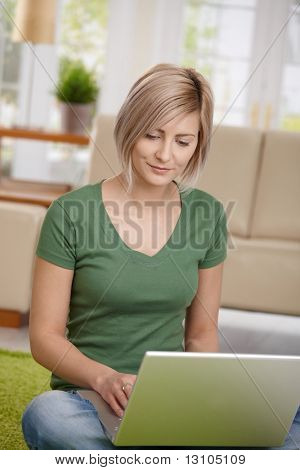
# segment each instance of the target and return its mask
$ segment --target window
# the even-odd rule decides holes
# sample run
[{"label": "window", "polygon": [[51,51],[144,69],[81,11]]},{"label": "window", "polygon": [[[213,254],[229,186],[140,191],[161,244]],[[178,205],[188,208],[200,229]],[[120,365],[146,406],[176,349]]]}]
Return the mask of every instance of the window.
[{"label": "window", "polygon": [[185,21],[185,38],[182,57],[182,65],[195,67],[208,79],[212,87],[215,99],[215,110],[214,117],[217,124],[221,121],[233,102],[230,112],[225,116],[224,122],[233,125],[244,125],[246,120],[246,92],[242,93],[234,103],[238,92],[246,81],[249,74],[251,62],[251,52],[254,32],[256,0],[238,1],[212,1],[188,0],[186,4]]},{"label": "window", "polygon": [[181,61],[183,65],[196,67],[211,83],[215,99],[214,123],[219,124],[295,130],[300,130],[300,111],[297,105],[300,101],[300,11],[299,2],[295,0],[282,0],[278,2],[266,0],[186,0],[185,5],[184,30],[184,42],[182,48]]},{"label": "window", "polygon": [[[11,37],[13,26],[11,18],[13,18],[16,5],[16,0],[6,0],[5,5],[5,11],[0,16],[0,122],[2,126],[11,126],[16,124],[17,119],[19,91],[20,63],[21,51],[20,44],[12,42]],[[1,146],[1,170],[3,175],[9,175],[9,164],[12,158],[13,150],[11,139],[3,139]]]},{"label": "window", "polygon": [[[67,57],[73,60],[79,59],[83,61],[87,68],[94,70],[100,81],[104,71],[105,53],[107,34],[108,8],[108,0],[90,0],[86,3],[79,0],[63,0],[60,18],[60,32],[58,42],[58,61],[63,57]],[[51,117],[51,127],[59,128],[60,124],[59,112],[58,107],[54,104]]]},{"label": "window", "polygon": [[284,52],[284,60],[282,86],[280,96],[280,103],[278,120],[279,128],[294,131],[300,131],[300,13],[299,2],[295,0],[290,6],[290,14],[292,15],[287,28],[287,35]]},{"label": "window", "polygon": [[[67,57],[75,60],[80,58],[89,69],[95,70],[99,83],[103,74],[104,67],[107,32],[108,4],[107,0],[90,0],[86,3],[79,0],[63,0],[62,4],[61,15],[60,32],[58,42],[58,61],[63,57]],[[65,181],[67,174],[69,178],[68,182],[75,185],[80,185],[88,162],[89,150],[87,147],[82,148],[79,146],[65,146],[61,144],[52,144],[47,156],[49,163],[49,177],[55,181]],[[60,114],[59,105],[54,99],[50,115],[50,127],[56,129],[60,129]]]},{"label": "window", "polygon": [[[57,0],[56,37],[56,44],[36,45],[32,81],[28,72],[32,65],[32,50],[28,44],[14,43],[10,39],[17,0],[7,0],[4,8],[1,2],[0,29],[1,38],[0,51],[0,90],[1,96],[0,119],[2,125],[11,126],[15,124],[19,124],[56,130],[60,130],[60,114],[59,105],[54,95],[59,59],[63,56],[75,59],[82,59],[86,66],[95,70],[100,82],[104,66],[108,9],[108,0],[90,0],[84,3],[77,0]],[[88,148],[84,147],[59,144],[7,139],[3,139],[1,147],[2,174],[16,178],[63,182],[80,185],[88,160]],[[30,106],[30,124],[25,118],[26,97],[30,96],[29,91],[31,82],[34,83]]]},{"label": "window", "polygon": [[10,0],[5,3],[6,14],[0,14],[0,83],[1,97],[0,120],[3,125],[11,125],[16,122],[18,90],[19,84],[20,60],[20,44],[12,42],[11,37],[13,24],[10,18],[14,16],[14,12],[16,4],[16,0]]}]

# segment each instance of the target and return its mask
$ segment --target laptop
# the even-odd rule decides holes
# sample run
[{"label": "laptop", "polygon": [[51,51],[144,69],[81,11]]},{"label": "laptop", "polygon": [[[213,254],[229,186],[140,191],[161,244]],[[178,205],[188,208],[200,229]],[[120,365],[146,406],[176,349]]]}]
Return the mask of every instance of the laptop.
[{"label": "laptop", "polygon": [[174,352],[146,351],[139,369],[138,374],[122,418],[118,417],[107,402],[94,390],[78,390],[79,394],[94,404],[107,436],[115,446],[131,446],[204,447],[278,447],[283,445],[300,403],[300,356],[187,352]]}]

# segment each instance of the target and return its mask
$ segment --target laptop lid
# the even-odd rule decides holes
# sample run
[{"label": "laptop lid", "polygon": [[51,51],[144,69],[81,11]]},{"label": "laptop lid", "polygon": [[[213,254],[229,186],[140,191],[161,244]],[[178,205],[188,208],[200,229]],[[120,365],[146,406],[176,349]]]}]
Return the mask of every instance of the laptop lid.
[{"label": "laptop lid", "polygon": [[123,418],[116,416],[112,409],[98,393],[95,405],[108,436],[116,446],[151,446],[256,447],[277,447],[282,445],[290,428],[300,402],[300,356],[259,355],[219,353],[162,352],[147,351],[144,357],[126,409]]},{"label": "laptop lid", "polygon": [[300,356],[259,355],[241,354],[173,352],[158,352],[148,351],[143,358],[134,387],[118,431],[113,442],[116,446],[193,446],[252,447],[273,447],[282,445],[290,428],[300,402]]}]

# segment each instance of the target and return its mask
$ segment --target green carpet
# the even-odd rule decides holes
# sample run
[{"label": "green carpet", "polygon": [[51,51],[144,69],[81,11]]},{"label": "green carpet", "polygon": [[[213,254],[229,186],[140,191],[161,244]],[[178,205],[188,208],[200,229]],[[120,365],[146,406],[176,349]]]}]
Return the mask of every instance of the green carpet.
[{"label": "green carpet", "polygon": [[37,395],[47,390],[50,390],[50,372],[35,361],[32,357],[30,353],[20,352],[13,352],[0,349],[0,445],[0,450],[15,450],[28,449],[23,437],[21,425],[21,417],[28,403]]}]

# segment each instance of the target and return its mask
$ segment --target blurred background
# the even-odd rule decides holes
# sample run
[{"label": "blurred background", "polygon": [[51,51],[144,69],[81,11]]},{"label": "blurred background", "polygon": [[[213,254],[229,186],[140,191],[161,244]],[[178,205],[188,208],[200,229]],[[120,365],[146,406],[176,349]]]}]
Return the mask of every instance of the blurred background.
[{"label": "blurred background", "polygon": [[[20,128],[28,129],[37,128],[44,131],[61,134],[69,132],[62,107],[63,101],[58,95],[58,87],[66,92],[67,102],[89,106],[89,117],[84,128],[70,132],[89,135],[92,119],[96,114],[117,112],[135,79],[149,67],[160,62],[169,62],[196,68],[210,81],[215,97],[214,124],[300,131],[300,9],[296,0],[93,0],[83,2],[79,0],[22,0],[0,1],[0,126],[11,129]],[[80,186],[89,160],[89,148],[84,139],[81,144],[8,137],[5,132],[1,136],[1,174],[14,179],[68,183],[73,186]],[[82,87],[81,104],[72,95],[72,87],[78,80]],[[63,80],[63,74],[69,68],[69,82]],[[74,64],[81,65],[74,73]],[[70,77],[70,69],[73,65],[73,76]]]},{"label": "blurred background", "polygon": [[[222,202],[227,213],[228,255],[225,263],[218,326],[220,351],[230,353],[300,355],[300,21],[300,0],[0,0],[0,400],[1,416],[0,449],[27,449],[21,430],[21,415],[30,399],[49,388],[50,372],[35,361],[30,354],[29,319],[35,254],[42,224],[52,201],[71,190],[112,176],[121,170],[113,138],[114,119],[135,80],[154,64],[166,62],[195,68],[210,82],[215,98],[214,124],[217,130],[212,135],[208,161],[196,187],[208,192]],[[290,389],[290,382],[282,384]]]}]

